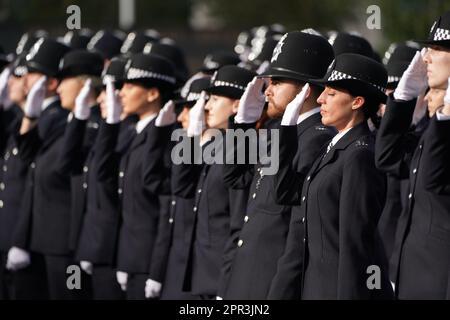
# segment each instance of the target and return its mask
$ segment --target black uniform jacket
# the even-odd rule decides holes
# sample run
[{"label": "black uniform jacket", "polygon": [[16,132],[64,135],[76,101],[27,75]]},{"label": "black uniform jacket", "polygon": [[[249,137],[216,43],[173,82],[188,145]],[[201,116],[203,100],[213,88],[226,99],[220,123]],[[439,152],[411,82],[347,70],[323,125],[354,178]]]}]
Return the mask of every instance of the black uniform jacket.
[{"label": "black uniform jacket", "polygon": [[59,99],[49,105],[41,114],[37,126],[25,134],[18,137],[19,155],[25,162],[32,159],[26,185],[19,222],[20,227],[16,230],[14,238],[14,245],[23,248],[29,248],[34,251],[49,255],[65,255],[70,253],[69,238],[71,217],[70,213],[71,203],[70,173],[60,169],[60,157],[64,143],[63,137],[67,122],[68,111],[61,108]]},{"label": "black uniform jacket", "polygon": [[8,251],[12,244],[12,239],[19,217],[19,213],[22,202],[25,185],[25,181],[30,163],[24,161],[19,157],[16,136],[18,135],[22,119],[22,112],[18,106],[14,105],[7,110],[0,110],[0,121],[1,125],[0,134],[1,145],[0,154],[0,240],[0,250],[4,252]]},{"label": "black uniform jacket", "polygon": [[[285,287],[287,298],[318,299],[359,299],[388,298],[392,296],[388,275],[387,262],[377,230],[378,221],[384,205],[385,195],[385,176],[374,167],[374,139],[365,121],[353,128],[342,137],[330,151],[317,158],[304,181],[302,191],[292,189],[287,191],[286,187],[291,186],[294,178],[283,166],[276,177],[276,193],[283,195],[285,199],[301,205],[300,214],[292,217],[285,252],[279,263],[279,272],[285,275],[278,280]],[[280,156],[288,155],[294,143],[286,139],[281,145]],[[376,268],[378,281],[376,289],[371,290],[368,285],[369,278],[373,272],[371,268]],[[272,298],[280,298],[279,289]]]},{"label": "black uniform jacket", "polygon": [[[234,234],[242,222],[242,211],[247,194],[247,189],[235,190],[229,189],[224,181],[223,172],[223,164],[214,163],[199,165],[184,165],[181,169],[185,169],[184,177],[192,177],[192,181],[183,180],[187,185],[177,184],[181,188],[191,188],[194,184],[194,205],[191,211],[194,218],[194,227],[191,233],[188,259],[184,276],[183,289],[197,295],[208,295],[213,296],[218,295],[220,279],[228,265],[229,254],[227,250],[229,242],[236,238]],[[216,150],[225,156],[224,144],[219,143]],[[213,145],[212,141],[203,145],[202,151]]]},{"label": "black uniform jacket", "polygon": [[91,114],[88,120],[80,120],[70,115],[71,119],[68,123],[63,138],[63,146],[58,163],[61,172],[68,172],[71,177],[71,212],[69,240],[69,247],[71,251],[75,251],[77,246],[82,221],[86,208],[86,203],[91,191],[87,180],[89,168],[93,166],[92,162],[95,149],[93,148],[97,135],[100,123],[100,110],[98,105],[91,107]]},{"label": "black uniform jacket", "polygon": [[117,124],[109,124],[104,121],[101,122],[99,132],[94,146],[91,152],[93,158],[87,173],[88,196],[86,210],[82,223],[80,236],[76,254],[77,259],[91,262],[97,265],[115,265],[119,227],[120,227],[120,207],[118,190],[119,168],[120,158],[130,146],[132,141],[136,134],[135,125],[137,120],[136,116],[130,116]]},{"label": "black uniform jacket", "polygon": [[427,183],[427,178],[434,179],[435,175],[432,171],[438,172],[439,165],[430,167],[429,162],[424,160],[425,148],[430,153],[433,149],[434,132],[437,124],[432,121],[421,137],[411,136],[408,131],[415,105],[415,101],[395,101],[392,96],[388,100],[387,108],[377,138],[376,158],[378,168],[401,177],[409,177],[409,191],[407,203],[399,220],[393,254],[391,258],[392,279],[396,282],[396,296],[401,299],[444,299],[449,297],[448,281],[450,269],[450,223],[449,214],[450,198],[448,194],[439,193]]},{"label": "black uniform jacket", "polygon": [[165,255],[167,243],[161,244],[160,237],[165,237],[170,227],[168,220],[168,212],[162,212],[160,208],[159,195],[170,195],[170,184],[165,175],[164,162],[166,149],[169,141],[172,126],[162,127],[156,127],[154,118],[133,140],[130,147],[120,161],[118,192],[121,198],[121,209],[122,223],[119,236],[117,268],[128,273],[149,273],[149,278],[162,283],[165,269],[165,262],[160,257]]},{"label": "black uniform jacket", "polygon": [[[244,215],[244,223],[238,240],[234,247],[234,258],[232,262],[228,285],[224,299],[266,299],[269,291],[272,280],[277,271],[277,263],[284,251],[290,221],[292,206],[278,204],[274,186],[274,175],[264,175],[265,165],[260,163],[256,165],[228,165],[225,169],[225,178],[231,187],[238,188],[248,185],[250,189]],[[295,160],[293,156],[285,162],[280,158],[279,167],[285,166],[294,167],[296,172],[304,176],[308,171],[324,144],[332,138],[334,132],[322,125],[320,114],[316,113],[306,119],[297,126],[293,126],[288,134],[295,143],[294,150],[299,149],[298,153],[294,152]],[[267,134],[280,129],[280,120],[272,120],[264,126],[269,129]],[[247,129],[250,125],[234,124],[235,128]],[[281,145],[283,137],[279,137]]]}]

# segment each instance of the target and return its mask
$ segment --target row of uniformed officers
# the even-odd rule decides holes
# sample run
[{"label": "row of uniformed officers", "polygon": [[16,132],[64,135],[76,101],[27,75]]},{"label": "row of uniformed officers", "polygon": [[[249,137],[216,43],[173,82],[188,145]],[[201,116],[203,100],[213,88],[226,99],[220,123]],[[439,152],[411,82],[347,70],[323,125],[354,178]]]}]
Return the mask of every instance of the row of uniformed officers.
[{"label": "row of uniformed officers", "polygon": [[[4,299],[439,299],[450,299],[450,87],[450,12],[438,18],[420,52],[417,44],[407,42],[390,47],[382,65],[367,40],[352,34],[332,34],[328,40],[313,29],[284,33],[279,25],[262,27],[240,35],[235,49],[240,55],[221,52],[207,56],[203,69],[188,79],[182,50],[170,39],[160,39],[156,33],[131,33],[123,44],[117,34],[101,31],[88,42],[82,35],[67,37],[61,42],[46,37],[23,39],[14,62],[4,61],[0,82],[0,150],[2,154],[0,181],[0,296]],[[226,150],[224,130],[238,129],[247,134],[268,128],[269,145],[279,149],[253,164],[250,143],[233,141],[235,149]],[[224,156],[245,148],[245,160],[231,163],[197,161],[195,151],[211,150]],[[181,163],[174,160],[176,143],[171,137],[177,128],[189,147]],[[80,266],[80,279],[74,279],[71,266]],[[270,172],[276,161],[277,173]]]}]

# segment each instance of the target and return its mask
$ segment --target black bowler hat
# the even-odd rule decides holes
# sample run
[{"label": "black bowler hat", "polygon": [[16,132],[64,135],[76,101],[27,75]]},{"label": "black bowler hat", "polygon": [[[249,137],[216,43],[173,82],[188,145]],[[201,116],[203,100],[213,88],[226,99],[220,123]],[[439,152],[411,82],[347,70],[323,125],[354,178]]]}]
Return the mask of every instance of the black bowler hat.
[{"label": "black bowler hat", "polygon": [[210,82],[210,86],[205,91],[211,94],[228,97],[234,99],[240,99],[246,88],[249,82],[257,75],[255,72],[236,66],[232,65],[227,65],[229,66],[224,66],[215,72]]},{"label": "black bowler hat", "polygon": [[87,49],[93,51],[100,53],[105,59],[110,59],[116,55],[120,54],[120,50],[123,43],[122,39],[114,33],[104,30],[100,30],[93,36],[87,45]]},{"label": "black bowler hat", "polygon": [[257,27],[254,31],[254,36],[253,40],[257,38],[262,38],[271,37],[275,35],[281,35],[281,36],[286,33],[286,30],[284,26],[280,24],[274,24],[270,25],[264,25]]},{"label": "black bowler hat", "polygon": [[360,36],[348,33],[339,32],[341,33],[334,34],[330,37],[329,41],[333,48],[335,56],[345,53],[353,53],[362,55],[373,58],[374,54],[373,49],[371,45],[367,40]]},{"label": "black bowler hat", "polygon": [[153,32],[130,32],[122,45],[121,50],[120,50],[122,54],[128,54],[128,55],[142,52],[146,44],[150,42],[158,42],[159,40]]},{"label": "black bowler hat", "polygon": [[126,58],[122,57],[115,57],[113,58],[112,58],[107,68],[105,68],[102,74],[102,82],[105,87],[106,85],[108,80],[112,80],[116,88],[116,89],[120,89],[123,85],[124,73],[125,66],[128,60]]},{"label": "black bowler hat", "polygon": [[36,41],[29,51],[26,57],[26,63],[28,72],[38,72],[44,74],[48,76],[53,77],[57,76],[59,69],[59,65],[60,61],[63,57],[70,49],[69,47],[52,39],[41,38]]},{"label": "black bowler hat", "polygon": [[203,66],[200,70],[206,73],[213,74],[217,70],[223,66],[228,65],[238,65],[241,61],[238,55],[232,52],[223,51],[219,51],[207,55],[203,62]]},{"label": "black bowler hat", "polygon": [[80,75],[101,76],[104,64],[103,58],[100,54],[81,49],[77,50],[74,50],[67,53],[60,62],[60,69],[58,73],[58,77],[62,79],[63,78],[79,76]]},{"label": "black bowler hat", "polygon": [[336,58],[330,66],[324,78],[319,80],[314,80],[310,83],[321,85],[326,85],[343,89],[348,91],[353,95],[359,95],[373,99],[380,103],[385,102],[386,98],[385,92],[387,83],[387,72],[384,66],[371,58],[361,55],[350,53],[345,53],[336,57]]},{"label": "black bowler hat", "polygon": [[388,74],[388,83],[387,87],[390,89],[394,89],[398,84],[403,74],[408,67],[410,63],[414,57],[417,51],[420,49],[418,44],[413,42],[406,42],[404,43],[396,43],[392,44],[386,52],[384,61]]},{"label": "black bowler hat", "polygon": [[200,97],[201,92],[208,89],[211,84],[211,76],[205,76],[200,78],[199,78],[192,81],[187,91],[181,93],[181,99],[174,101],[175,105],[183,107],[186,106],[190,107],[194,105]]},{"label": "black bowler hat", "polygon": [[273,52],[270,65],[267,71],[260,75],[260,77],[268,77],[285,78],[300,81],[308,81],[311,79],[319,79],[323,77],[334,57],[333,50],[331,46],[326,39],[320,36],[310,34],[298,31],[294,31],[285,34],[279,41]]},{"label": "black bowler hat", "polygon": [[0,68],[2,68],[11,62],[7,55],[6,54],[1,46],[0,47]]},{"label": "black bowler hat", "polygon": [[70,47],[72,49],[86,49],[87,45],[92,37],[93,36],[93,32],[91,30],[87,29],[83,29],[79,31],[69,31],[64,35],[63,39],[63,43]]},{"label": "black bowler hat", "polygon": [[188,77],[188,69],[187,67],[184,53],[180,47],[175,44],[159,43],[150,42],[145,45],[143,52],[147,54],[154,54],[159,55],[169,60],[173,63],[175,67],[175,71],[178,85],[182,85],[186,81]]},{"label": "black bowler hat", "polygon": [[24,33],[19,40],[15,51],[16,55],[20,55],[24,53],[29,51],[29,50],[38,39],[45,37],[48,35],[46,31],[42,30],[39,30],[33,33]]},{"label": "black bowler hat", "polygon": [[244,53],[245,51],[250,49],[251,47],[251,42],[254,36],[254,34],[253,30],[247,30],[240,32],[236,40],[236,43],[234,49],[235,53],[239,54],[239,55]]},{"label": "black bowler hat", "polygon": [[257,65],[259,65],[265,61],[270,61],[273,52],[278,42],[282,36],[280,35],[275,35],[270,37],[264,38],[259,38],[255,40],[253,44],[252,51],[249,55],[248,58],[249,61]]},{"label": "black bowler hat", "polygon": [[155,87],[169,89],[174,89],[176,84],[176,78],[173,63],[165,58],[158,55],[139,53],[131,56],[131,57],[127,62],[124,73],[124,82],[137,83],[145,87]]},{"label": "black bowler hat", "polygon": [[436,45],[437,46],[441,46],[446,48],[450,48],[450,11],[447,11],[435,21],[430,31],[429,36],[427,40],[417,40],[417,42],[426,46]]}]

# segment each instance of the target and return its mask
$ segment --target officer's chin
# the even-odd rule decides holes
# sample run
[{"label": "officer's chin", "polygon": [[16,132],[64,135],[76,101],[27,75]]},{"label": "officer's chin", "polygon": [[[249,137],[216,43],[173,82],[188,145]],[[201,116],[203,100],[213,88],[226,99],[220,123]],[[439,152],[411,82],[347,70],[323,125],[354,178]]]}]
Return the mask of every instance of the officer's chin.
[{"label": "officer's chin", "polygon": [[269,102],[267,110],[267,116],[272,119],[277,119],[282,117],[284,112],[284,109],[277,106]]}]

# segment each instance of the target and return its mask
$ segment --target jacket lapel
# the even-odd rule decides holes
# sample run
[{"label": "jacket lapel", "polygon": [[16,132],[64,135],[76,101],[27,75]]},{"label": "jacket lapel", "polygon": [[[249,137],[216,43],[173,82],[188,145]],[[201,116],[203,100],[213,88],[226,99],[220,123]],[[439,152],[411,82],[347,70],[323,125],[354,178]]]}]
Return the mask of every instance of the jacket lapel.
[{"label": "jacket lapel", "polygon": [[324,155],[322,159],[319,163],[319,165],[316,171],[320,171],[324,166],[333,161],[340,151],[345,149],[351,144],[361,137],[363,136],[370,135],[370,131],[366,121],[354,127],[342,137],[330,151]]}]

